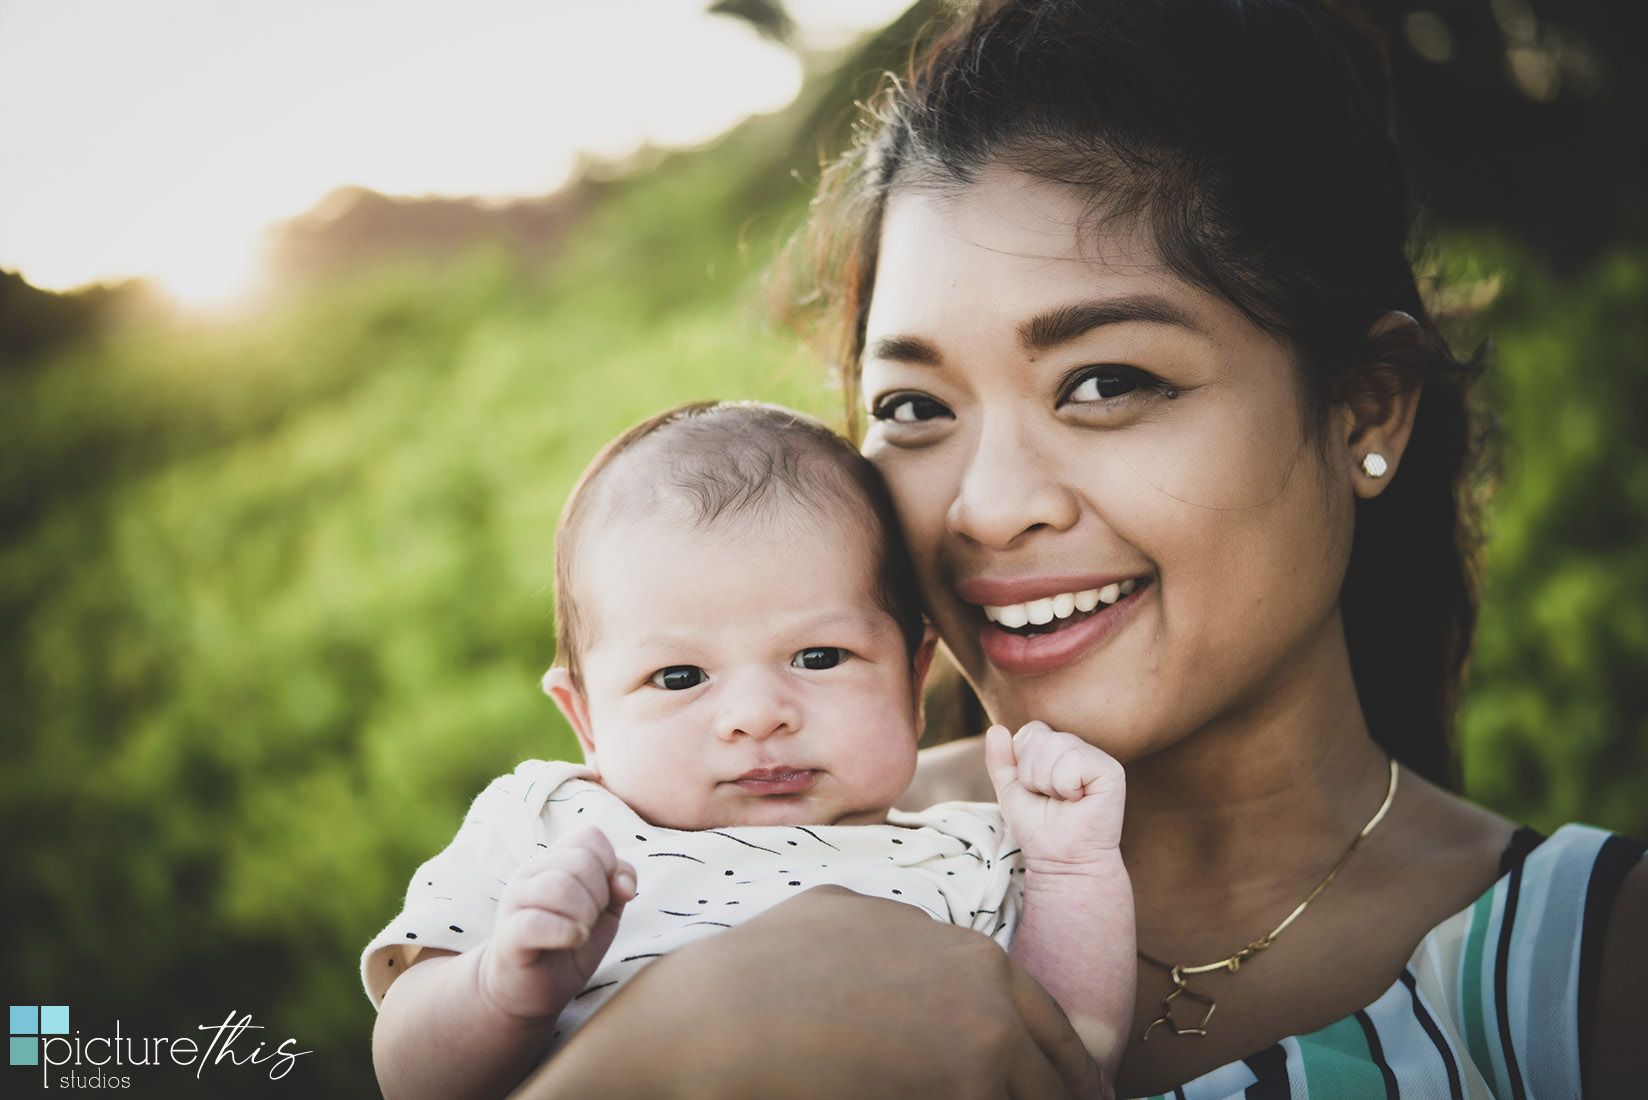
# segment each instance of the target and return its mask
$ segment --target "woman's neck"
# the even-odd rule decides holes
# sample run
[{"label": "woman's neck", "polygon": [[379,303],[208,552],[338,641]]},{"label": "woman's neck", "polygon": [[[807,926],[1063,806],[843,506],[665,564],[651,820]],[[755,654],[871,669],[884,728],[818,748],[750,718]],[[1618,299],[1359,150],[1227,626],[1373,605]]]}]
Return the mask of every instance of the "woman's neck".
[{"label": "woman's neck", "polygon": [[1290,909],[1335,861],[1381,802],[1390,780],[1386,756],[1370,739],[1343,651],[1323,655],[1253,704],[1208,724],[1169,749],[1128,763],[1128,804],[1123,849],[1138,900],[1144,949],[1152,938],[1186,941],[1211,928],[1241,927],[1284,904]]}]

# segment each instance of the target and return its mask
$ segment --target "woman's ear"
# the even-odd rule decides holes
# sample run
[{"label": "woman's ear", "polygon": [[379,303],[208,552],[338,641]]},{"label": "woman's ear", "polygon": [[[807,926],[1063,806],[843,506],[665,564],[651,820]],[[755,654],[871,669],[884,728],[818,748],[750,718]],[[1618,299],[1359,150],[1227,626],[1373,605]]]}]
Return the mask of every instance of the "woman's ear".
[{"label": "woman's ear", "polygon": [[587,700],[577,685],[568,669],[558,666],[549,669],[544,675],[541,682],[544,692],[550,696],[573,729],[584,752],[586,764],[599,774],[595,745],[588,710]]},{"label": "woman's ear", "polygon": [[1338,411],[1341,444],[1358,498],[1376,498],[1393,479],[1410,438],[1422,390],[1423,376],[1413,365],[1422,362],[1427,336],[1412,316],[1395,310],[1380,317],[1369,330],[1365,340],[1375,357],[1353,377]]}]

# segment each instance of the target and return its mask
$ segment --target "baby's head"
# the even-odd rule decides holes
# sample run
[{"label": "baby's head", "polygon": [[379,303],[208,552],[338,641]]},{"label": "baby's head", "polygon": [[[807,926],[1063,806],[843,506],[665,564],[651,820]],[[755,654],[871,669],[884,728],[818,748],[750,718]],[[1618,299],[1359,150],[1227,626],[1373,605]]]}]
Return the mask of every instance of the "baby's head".
[{"label": "baby's head", "polygon": [[890,500],[875,471],[847,442],[804,414],[763,404],[689,404],[653,417],[608,444],[585,471],[564,509],[556,537],[557,661],[543,682],[577,733],[588,762],[606,786],[652,824],[684,830],[747,825],[878,823],[912,778],[920,726],[920,687],[933,648]]}]

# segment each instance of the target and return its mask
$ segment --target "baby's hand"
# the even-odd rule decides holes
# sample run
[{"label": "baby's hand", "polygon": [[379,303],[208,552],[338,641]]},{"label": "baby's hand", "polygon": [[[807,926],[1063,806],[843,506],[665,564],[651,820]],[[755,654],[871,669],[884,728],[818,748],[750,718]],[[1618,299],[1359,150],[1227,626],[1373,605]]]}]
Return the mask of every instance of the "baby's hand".
[{"label": "baby's hand", "polygon": [[637,894],[635,868],[619,859],[601,830],[585,826],[525,862],[509,880],[500,898],[494,934],[481,948],[479,979],[483,997],[504,1013],[527,1021],[557,1016],[594,973],[611,942],[625,904]]},{"label": "baby's hand", "polygon": [[1055,731],[1040,721],[1027,723],[1015,736],[997,724],[986,733],[986,762],[1007,826],[1018,842],[1032,871],[1081,870],[1102,853],[1116,853],[1120,842],[1124,807],[1125,779],[1122,767],[1105,752],[1071,734]]}]

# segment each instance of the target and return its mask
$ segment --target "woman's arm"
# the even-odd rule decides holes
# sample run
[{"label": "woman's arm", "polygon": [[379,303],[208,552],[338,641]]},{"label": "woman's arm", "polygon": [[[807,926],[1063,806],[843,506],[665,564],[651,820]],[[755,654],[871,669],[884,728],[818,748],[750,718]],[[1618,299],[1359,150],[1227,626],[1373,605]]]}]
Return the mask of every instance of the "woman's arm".
[{"label": "woman's arm", "polygon": [[524,1100],[594,1096],[688,1098],[772,1097],[871,1100],[929,1096],[990,1098],[1099,1097],[1099,1071],[1054,1000],[986,936],[932,920],[913,907],[820,886],[741,925],[659,959],[629,982],[574,1036],[572,1042],[513,1095]]},{"label": "woman's arm", "polygon": [[1640,1097],[1648,1076],[1648,1012],[1642,996],[1648,988],[1648,860],[1643,860],[1626,876],[1613,906],[1603,945],[1593,1039],[1587,1062],[1588,1080],[1586,1093],[1588,1100]]}]

